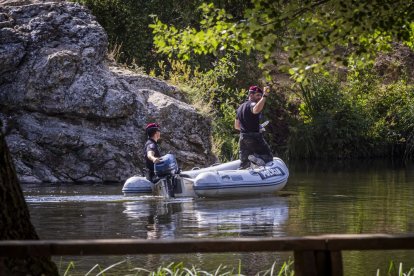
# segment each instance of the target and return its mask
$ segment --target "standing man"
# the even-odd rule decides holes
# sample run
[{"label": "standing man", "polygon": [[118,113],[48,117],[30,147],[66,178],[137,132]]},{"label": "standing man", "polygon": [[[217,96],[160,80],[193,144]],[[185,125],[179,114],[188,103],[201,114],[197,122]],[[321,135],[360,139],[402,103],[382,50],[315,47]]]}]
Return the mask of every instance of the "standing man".
[{"label": "standing man", "polygon": [[148,172],[146,176],[148,180],[152,182],[153,181],[155,176],[154,169],[154,164],[160,162],[160,158],[161,156],[159,148],[158,143],[157,143],[160,138],[161,133],[160,130],[160,125],[156,123],[149,123],[146,127],[146,131],[148,138],[148,139],[145,144],[144,149],[146,164],[146,166],[148,170]]},{"label": "standing man", "polygon": [[266,99],[269,95],[270,89],[268,86],[264,87],[264,91],[257,86],[251,86],[249,89],[248,100],[238,107],[234,127],[240,131],[239,146],[240,150],[239,157],[241,161],[239,169],[244,169],[250,166],[250,162],[260,165],[264,165],[273,160],[273,155],[269,146],[263,137],[263,135],[260,131],[260,121],[261,113],[265,105]]}]

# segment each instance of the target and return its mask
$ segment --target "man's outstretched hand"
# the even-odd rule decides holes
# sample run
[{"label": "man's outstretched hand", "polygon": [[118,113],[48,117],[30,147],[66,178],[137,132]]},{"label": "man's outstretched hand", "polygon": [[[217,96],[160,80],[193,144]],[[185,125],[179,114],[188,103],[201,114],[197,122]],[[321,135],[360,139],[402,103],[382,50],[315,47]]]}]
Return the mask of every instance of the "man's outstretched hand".
[{"label": "man's outstretched hand", "polygon": [[269,95],[271,90],[270,91],[270,86],[265,86],[263,90],[264,91],[264,95],[268,96]]}]

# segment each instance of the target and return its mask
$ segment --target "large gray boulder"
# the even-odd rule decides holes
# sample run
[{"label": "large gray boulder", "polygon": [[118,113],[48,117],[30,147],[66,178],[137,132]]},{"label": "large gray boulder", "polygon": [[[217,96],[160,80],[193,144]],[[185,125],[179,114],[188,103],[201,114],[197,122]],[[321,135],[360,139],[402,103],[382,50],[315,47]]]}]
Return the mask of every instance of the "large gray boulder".
[{"label": "large gray boulder", "polygon": [[182,167],[203,166],[215,162],[211,150],[211,122],[193,108],[177,99],[177,88],[149,76],[135,74],[107,62],[107,35],[88,10],[74,3],[21,0],[0,0],[0,117],[9,147],[14,158],[19,177],[22,182],[84,182],[123,181],[134,174],[141,174],[144,167],[143,146],[146,139],[144,128],[147,123],[155,121],[162,125],[162,151],[174,153]]}]

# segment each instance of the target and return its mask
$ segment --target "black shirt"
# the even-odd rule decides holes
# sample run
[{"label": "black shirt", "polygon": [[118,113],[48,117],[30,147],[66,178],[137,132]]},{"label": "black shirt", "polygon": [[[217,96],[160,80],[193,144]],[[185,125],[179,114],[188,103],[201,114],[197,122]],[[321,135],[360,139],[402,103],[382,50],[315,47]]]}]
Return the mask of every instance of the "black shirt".
[{"label": "black shirt", "polygon": [[146,162],[146,167],[151,171],[149,172],[154,173],[154,164],[149,158],[148,160],[148,155],[147,157],[149,151],[153,151],[155,157],[161,157],[159,149],[157,142],[150,138],[149,138],[146,143],[144,147],[145,158]]},{"label": "black shirt", "polygon": [[260,124],[260,113],[256,114],[255,114],[251,111],[256,103],[252,101],[249,100],[244,103],[237,109],[237,113],[236,118],[239,120],[240,124],[240,132],[242,133],[246,133],[259,132]]}]

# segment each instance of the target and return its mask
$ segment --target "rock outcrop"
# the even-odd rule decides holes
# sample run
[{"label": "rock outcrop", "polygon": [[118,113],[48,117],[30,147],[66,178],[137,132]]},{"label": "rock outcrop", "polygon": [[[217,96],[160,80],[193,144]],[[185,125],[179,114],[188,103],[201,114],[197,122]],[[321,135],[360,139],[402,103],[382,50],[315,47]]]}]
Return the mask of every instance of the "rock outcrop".
[{"label": "rock outcrop", "polygon": [[0,8],[0,117],[9,147],[14,158],[19,177],[22,182],[93,182],[122,181],[135,174],[141,174],[144,167],[143,146],[146,139],[144,128],[147,122],[157,121],[162,127],[162,151],[175,153],[182,167],[201,166],[214,162],[210,143],[211,127],[209,120],[200,114],[192,107],[174,98],[177,88],[149,76],[135,74],[118,67],[109,65],[106,59],[107,51],[107,35],[88,10],[77,4],[59,1],[53,2],[26,0],[2,0]]}]

